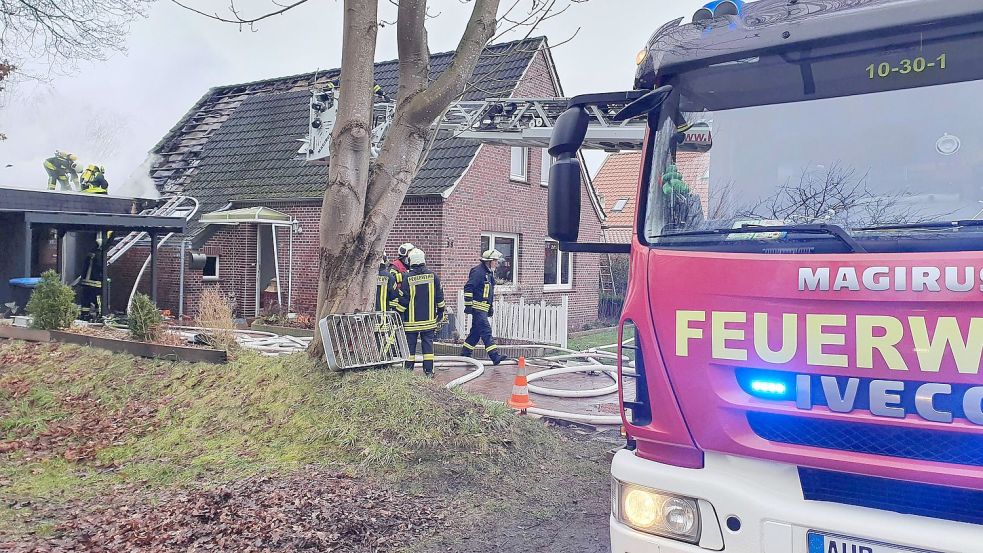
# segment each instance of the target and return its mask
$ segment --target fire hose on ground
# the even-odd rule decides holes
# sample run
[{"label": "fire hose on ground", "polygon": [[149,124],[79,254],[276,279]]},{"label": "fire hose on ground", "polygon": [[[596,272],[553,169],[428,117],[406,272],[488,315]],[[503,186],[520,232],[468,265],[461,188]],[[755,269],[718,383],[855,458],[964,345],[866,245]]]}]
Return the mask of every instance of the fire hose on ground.
[{"label": "fire hose on ground", "polygon": [[[617,360],[618,355],[602,350],[617,347],[618,343],[580,352],[566,348],[543,344],[534,347],[552,349],[560,354],[527,360],[533,366],[551,366],[527,375],[529,393],[543,396],[563,398],[587,398],[603,396],[618,392],[618,371],[616,366],[602,363],[599,359]],[[532,382],[559,375],[576,373],[601,374],[610,379],[612,383],[600,388],[581,390],[556,389],[533,385]],[[619,425],[622,421],[620,415],[606,415],[579,413],[535,407],[530,407],[525,411],[532,414],[581,423],[597,425]],[[461,356],[435,356],[435,366],[472,366],[473,371],[446,384],[446,388],[451,389],[461,386],[482,376],[490,362]],[[571,361],[576,359],[587,360],[587,363],[564,365],[560,361]],[[629,369],[624,371],[625,376],[634,377],[635,373]],[[422,363],[422,356],[417,355],[414,360]]]}]

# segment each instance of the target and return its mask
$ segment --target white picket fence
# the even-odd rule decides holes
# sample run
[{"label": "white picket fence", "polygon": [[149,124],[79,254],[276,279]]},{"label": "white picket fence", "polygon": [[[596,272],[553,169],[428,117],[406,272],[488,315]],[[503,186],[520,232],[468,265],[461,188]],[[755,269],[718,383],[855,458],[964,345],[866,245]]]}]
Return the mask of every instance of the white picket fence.
[{"label": "white picket fence", "polygon": [[[535,343],[554,344],[566,348],[568,339],[569,298],[563,295],[559,305],[550,305],[544,301],[540,303],[527,303],[521,297],[516,303],[497,298],[494,303],[494,315],[492,319],[493,337]],[[457,330],[460,336],[465,337],[470,329],[471,317],[464,314],[464,291],[458,291]]]}]

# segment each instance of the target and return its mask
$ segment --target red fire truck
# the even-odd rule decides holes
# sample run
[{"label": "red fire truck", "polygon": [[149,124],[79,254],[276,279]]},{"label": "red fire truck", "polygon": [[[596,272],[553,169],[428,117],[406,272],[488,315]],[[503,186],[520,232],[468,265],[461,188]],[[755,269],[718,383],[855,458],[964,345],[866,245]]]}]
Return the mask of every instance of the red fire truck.
[{"label": "red fire truck", "polygon": [[[983,18],[980,0],[717,0],[688,21],[672,21],[657,30],[639,56],[635,91],[577,97],[557,122],[549,151],[557,160],[551,171],[549,231],[565,251],[630,252],[632,269],[622,316],[621,391],[627,444],[612,460],[612,553],[693,553],[707,551],[751,553],[983,553]],[[648,117],[634,234],[630,247],[578,243],[581,175],[576,153],[587,129],[587,108],[628,102],[617,118]]]}]

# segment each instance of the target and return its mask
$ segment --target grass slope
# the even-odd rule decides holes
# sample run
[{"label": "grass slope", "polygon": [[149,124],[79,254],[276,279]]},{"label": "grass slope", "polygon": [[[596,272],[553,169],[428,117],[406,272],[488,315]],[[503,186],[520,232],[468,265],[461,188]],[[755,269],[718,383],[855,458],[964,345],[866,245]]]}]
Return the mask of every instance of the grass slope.
[{"label": "grass slope", "polygon": [[[461,532],[527,505],[537,505],[533,518],[552,518],[570,501],[606,494],[606,476],[596,451],[579,442],[568,440],[540,423],[515,416],[500,404],[442,389],[430,381],[400,370],[338,375],[317,371],[305,355],[273,359],[247,353],[225,366],[147,360],[68,345],[30,344],[0,339],[0,535],[43,534],[54,531],[49,507],[93,497],[123,486],[149,490],[211,486],[258,474],[290,473],[310,464],[391,485],[410,492],[440,493],[456,506]],[[553,486],[573,483],[574,489],[558,496]]]}]

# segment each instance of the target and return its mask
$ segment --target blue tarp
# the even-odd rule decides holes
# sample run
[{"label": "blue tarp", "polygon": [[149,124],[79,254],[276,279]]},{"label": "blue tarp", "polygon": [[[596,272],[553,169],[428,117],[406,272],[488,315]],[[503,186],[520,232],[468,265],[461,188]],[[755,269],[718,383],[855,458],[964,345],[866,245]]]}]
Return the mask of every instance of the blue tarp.
[{"label": "blue tarp", "polygon": [[35,288],[38,283],[40,283],[41,279],[40,277],[25,277],[23,278],[14,278],[9,280],[9,285],[16,287],[29,288]]}]

